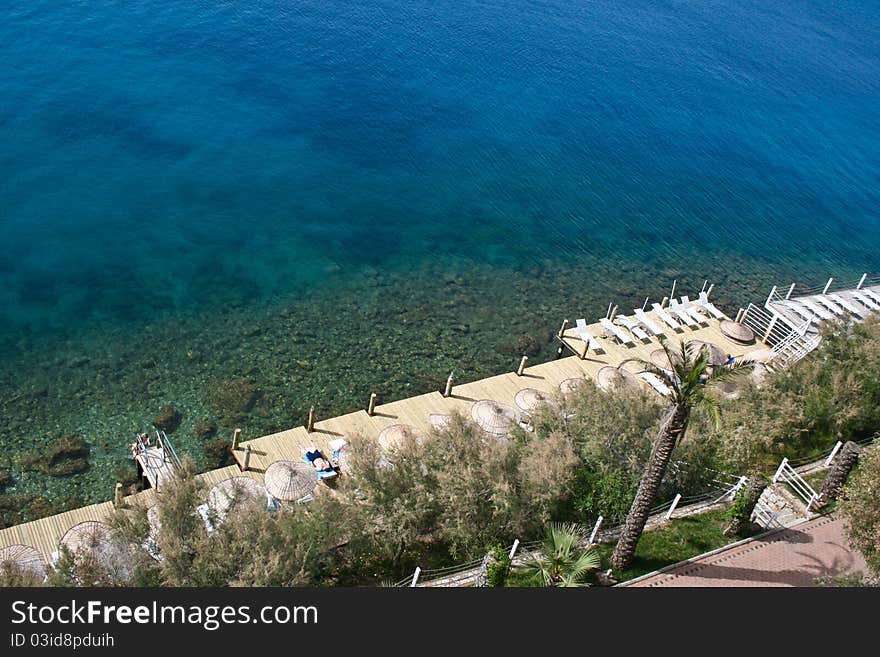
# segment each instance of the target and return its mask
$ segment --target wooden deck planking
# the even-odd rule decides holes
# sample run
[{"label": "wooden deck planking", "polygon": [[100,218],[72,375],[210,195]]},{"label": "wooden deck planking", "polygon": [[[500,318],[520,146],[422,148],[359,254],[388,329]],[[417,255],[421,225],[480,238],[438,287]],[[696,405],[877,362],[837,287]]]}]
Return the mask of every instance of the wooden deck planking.
[{"label": "wooden deck planking", "polygon": [[[601,353],[590,351],[585,359],[573,355],[527,367],[521,377],[511,372],[468,383],[455,385],[451,397],[445,398],[437,391],[377,406],[372,417],[363,410],[316,422],[314,431],[310,433],[302,426],[242,442],[234,453],[237,464],[198,475],[209,487],[233,476],[248,476],[262,482],[262,473],[273,462],[280,460],[300,461],[304,449],[313,445],[329,456],[332,451],[328,441],[358,434],[374,440],[385,427],[400,423],[410,425],[425,433],[431,429],[427,418],[431,413],[444,414],[459,412],[468,417],[474,401],[489,399],[515,405],[515,394],[521,389],[531,387],[553,394],[559,392],[559,384],[565,379],[585,377],[595,378],[602,366],[615,365],[632,358],[648,359],[651,352],[660,347],[658,338],[645,342],[638,340],[631,346],[619,345],[613,337],[604,337],[606,332],[598,322],[587,327],[603,348]],[[66,531],[74,525],[85,520],[105,520],[113,510],[110,501],[74,510],[0,531],[0,547],[20,543],[36,547],[48,560]],[[739,355],[764,346],[759,344],[749,347],[732,342],[720,332],[718,320],[712,319],[708,324],[666,333],[673,344],[682,339],[698,339],[717,344],[729,354]],[[155,504],[157,491],[148,490],[126,498],[126,504]],[[580,353],[584,345],[573,328],[564,333],[564,340]],[[240,471],[247,445],[252,448],[248,472]],[[659,325],[663,323],[652,313],[647,314]]]}]

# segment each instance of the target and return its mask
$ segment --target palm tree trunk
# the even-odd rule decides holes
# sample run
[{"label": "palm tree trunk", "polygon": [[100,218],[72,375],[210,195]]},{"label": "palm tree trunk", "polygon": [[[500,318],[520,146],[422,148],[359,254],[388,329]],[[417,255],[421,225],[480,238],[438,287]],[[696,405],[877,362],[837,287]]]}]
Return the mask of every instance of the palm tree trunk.
[{"label": "palm tree trunk", "polygon": [[612,566],[619,570],[625,569],[631,562],[634,556],[637,544],[643,531],[663,480],[673,450],[679,438],[684,434],[689,420],[690,408],[682,404],[677,404],[671,409],[656,438],[652,452],[641,479],[636,495],[629,511],[611,560]]},{"label": "palm tree trunk", "polygon": [[848,441],[842,448],[832,469],[825,478],[819,497],[820,501],[826,503],[836,499],[850,472],[854,468],[858,461],[861,451],[860,446],[852,441]]}]

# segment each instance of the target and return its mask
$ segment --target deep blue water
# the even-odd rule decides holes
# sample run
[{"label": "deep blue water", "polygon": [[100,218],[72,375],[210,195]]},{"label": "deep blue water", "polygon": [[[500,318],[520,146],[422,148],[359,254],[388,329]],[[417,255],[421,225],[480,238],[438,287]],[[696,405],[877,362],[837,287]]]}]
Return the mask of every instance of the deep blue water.
[{"label": "deep blue water", "polygon": [[422,262],[443,260],[451,270],[477,263],[517,268],[552,259],[640,259],[660,266],[694,257],[743,257],[788,271],[833,275],[835,269],[880,270],[880,14],[877,2],[785,0],[608,1],[442,0],[279,1],[135,0],[5,0],[0,11],[0,240],[0,299],[6,332],[37,332],[93,320],[126,322],[150,314],[265,299],[322,286],[365,269],[418,271]]}]

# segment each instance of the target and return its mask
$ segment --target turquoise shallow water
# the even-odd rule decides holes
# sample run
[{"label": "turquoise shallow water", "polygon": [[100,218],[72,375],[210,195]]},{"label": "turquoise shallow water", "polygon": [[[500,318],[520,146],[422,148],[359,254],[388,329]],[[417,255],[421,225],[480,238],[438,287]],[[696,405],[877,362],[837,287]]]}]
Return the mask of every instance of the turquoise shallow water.
[{"label": "turquoise shallow water", "polygon": [[[428,389],[453,366],[474,377],[500,371],[528,341],[539,357],[550,357],[549,335],[563,315],[601,314],[610,297],[624,302],[663,292],[673,278],[717,280],[738,303],[780,279],[817,283],[829,274],[852,277],[880,269],[880,113],[880,23],[875,2],[570,2],[488,1],[224,2],[165,0],[54,2],[9,0],[0,23],[0,237],[8,256],[0,260],[2,439],[16,451],[40,446],[62,433],[82,433],[93,445],[91,473],[59,481],[13,470],[17,490],[68,489],[87,497],[110,481],[125,442],[167,402],[184,410],[179,441],[199,454],[202,446],[190,431],[198,418],[218,421],[221,436],[239,422],[256,434],[298,422],[311,402],[330,412],[349,410],[377,387],[389,398]],[[213,389],[228,378],[259,387],[258,402],[239,418],[218,407]]]}]

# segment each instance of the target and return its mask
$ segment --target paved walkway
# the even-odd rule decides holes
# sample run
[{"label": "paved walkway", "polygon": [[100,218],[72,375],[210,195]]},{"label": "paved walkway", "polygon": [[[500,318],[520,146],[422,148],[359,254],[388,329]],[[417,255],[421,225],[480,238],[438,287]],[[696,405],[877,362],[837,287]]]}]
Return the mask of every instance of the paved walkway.
[{"label": "paved walkway", "polygon": [[646,587],[769,587],[776,586],[805,587],[814,586],[816,576],[867,571],[862,555],[849,549],[843,531],[843,520],[832,513],[704,558],[699,558],[670,570],[628,585]]}]

